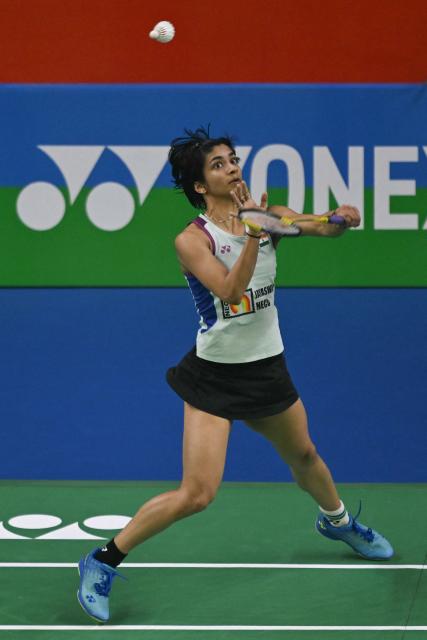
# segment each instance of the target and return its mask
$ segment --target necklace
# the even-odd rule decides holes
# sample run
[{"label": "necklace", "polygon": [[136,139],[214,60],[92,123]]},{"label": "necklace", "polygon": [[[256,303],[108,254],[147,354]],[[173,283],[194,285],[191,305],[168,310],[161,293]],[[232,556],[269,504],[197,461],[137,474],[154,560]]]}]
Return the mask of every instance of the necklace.
[{"label": "necklace", "polygon": [[236,216],[232,213],[229,214],[226,218],[222,218],[218,219],[213,217],[206,212],[205,214],[209,219],[215,223],[223,223],[227,222],[232,218]]}]

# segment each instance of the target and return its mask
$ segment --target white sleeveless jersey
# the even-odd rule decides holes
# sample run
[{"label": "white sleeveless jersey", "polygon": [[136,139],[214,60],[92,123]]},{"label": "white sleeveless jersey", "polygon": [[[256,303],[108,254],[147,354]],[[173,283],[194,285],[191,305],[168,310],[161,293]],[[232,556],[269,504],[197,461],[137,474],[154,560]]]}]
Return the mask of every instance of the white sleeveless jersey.
[{"label": "white sleeveless jersey", "polygon": [[[236,305],[223,301],[207,288],[193,275],[189,273],[185,275],[194,299],[196,308],[200,318],[200,326],[197,336],[197,356],[210,361],[222,363],[235,363],[250,362],[280,354],[284,349],[279,327],[277,312],[274,302],[276,267],[276,252],[269,234],[261,236],[259,252],[254,273],[240,303]],[[246,236],[238,236],[228,233],[214,224],[204,215],[200,215],[192,222],[206,233],[209,238],[214,256],[230,270],[238,258],[246,241]]]}]

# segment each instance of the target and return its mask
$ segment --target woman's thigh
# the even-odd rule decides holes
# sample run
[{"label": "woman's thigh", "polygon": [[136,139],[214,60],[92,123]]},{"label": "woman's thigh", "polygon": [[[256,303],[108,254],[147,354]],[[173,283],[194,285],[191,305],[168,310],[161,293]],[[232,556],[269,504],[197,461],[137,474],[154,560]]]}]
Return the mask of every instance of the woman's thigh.
[{"label": "woman's thigh", "polygon": [[193,490],[206,490],[214,495],[222,480],[231,425],[229,420],[212,415],[197,409],[187,403],[184,403],[184,426],[183,449],[183,476],[182,485]]},{"label": "woman's thigh", "polygon": [[291,407],[279,414],[258,420],[246,421],[246,424],[254,430],[263,435],[272,443],[286,462],[291,464],[314,451],[314,446],[311,440],[308,429],[307,415],[302,401],[299,398]]}]

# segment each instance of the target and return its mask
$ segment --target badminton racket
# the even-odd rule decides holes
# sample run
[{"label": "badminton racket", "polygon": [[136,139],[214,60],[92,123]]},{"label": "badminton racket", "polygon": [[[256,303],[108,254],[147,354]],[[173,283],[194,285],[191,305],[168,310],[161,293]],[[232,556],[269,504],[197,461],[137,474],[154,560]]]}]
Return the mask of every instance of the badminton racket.
[{"label": "badminton racket", "polygon": [[[244,223],[248,223],[259,227],[263,230],[275,234],[285,236],[299,236],[305,224],[309,223],[330,224],[346,225],[345,219],[341,216],[334,214],[330,216],[322,215],[316,216],[300,214],[297,218],[279,217],[268,211],[261,211],[258,209],[241,209],[238,214],[239,219]],[[298,225],[302,224],[302,228]]]}]

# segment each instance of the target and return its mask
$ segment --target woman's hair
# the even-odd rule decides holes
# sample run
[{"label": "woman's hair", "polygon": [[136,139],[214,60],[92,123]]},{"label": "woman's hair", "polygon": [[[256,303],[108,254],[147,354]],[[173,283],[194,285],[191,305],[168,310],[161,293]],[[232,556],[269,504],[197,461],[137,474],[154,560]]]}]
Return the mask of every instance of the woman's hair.
[{"label": "woman's hair", "polygon": [[187,129],[183,129],[186,135],[182,137],[178,137],[172,140],[168,158],[172,168],[172,174],[175,187],[185,194],[188,199],[193,206],[198,209],[206,209],[205,198],[194,190],[194,182],[205,182],[204,171],[205,158],[215,146],[223,144],[228,146],[235,153],[233,140],[228,136],[216,138],[211,138],[209,131],[210,125],[206,128],[200,127],[194,131]]}]

